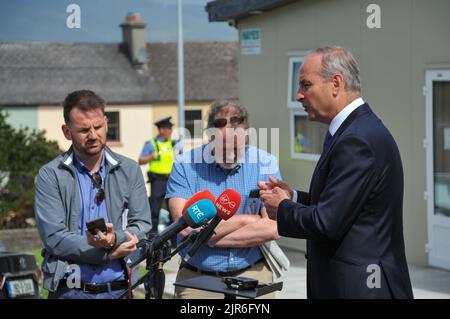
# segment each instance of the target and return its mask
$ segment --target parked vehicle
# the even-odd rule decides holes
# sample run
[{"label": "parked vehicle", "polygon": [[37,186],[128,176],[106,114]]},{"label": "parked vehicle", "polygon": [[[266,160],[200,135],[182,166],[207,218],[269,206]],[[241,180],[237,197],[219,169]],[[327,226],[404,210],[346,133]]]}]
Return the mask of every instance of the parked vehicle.
[{"label": "parked vehicle", "polygon": [[34,255],[25,253],[8,252],[4,246],[0,242],[0,299],[36,299],[41,298],[39,291],[39,269]]}]

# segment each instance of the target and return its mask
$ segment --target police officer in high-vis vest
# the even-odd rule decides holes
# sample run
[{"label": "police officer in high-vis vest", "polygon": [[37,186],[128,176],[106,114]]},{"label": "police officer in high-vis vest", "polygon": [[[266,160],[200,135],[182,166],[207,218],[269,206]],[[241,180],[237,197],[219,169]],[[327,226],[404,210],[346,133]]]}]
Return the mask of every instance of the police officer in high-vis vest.
[{"label": "police officer in high-vis vest", "polygon": [[139,158],[139,164],[142,165],[149,163],[148,177],[151,187],[150,205],[152,218],[152,232],[157,233],[158,229],[158,224],[161,206],[165,196],[167,183],[173,165],[175,154],[175,145],[177,141],[171,140],[172,129],[173,123],[170,121],[172,117],[166,117],[154,123],[158,129],[158,133],[157,137],[146,142]]}]

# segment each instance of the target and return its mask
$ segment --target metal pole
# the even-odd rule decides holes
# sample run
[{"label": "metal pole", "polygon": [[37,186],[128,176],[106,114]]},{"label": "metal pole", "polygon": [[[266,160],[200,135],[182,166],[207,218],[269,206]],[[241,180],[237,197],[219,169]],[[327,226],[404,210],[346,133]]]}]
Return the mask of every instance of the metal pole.
[{"label": "metal pole", "polygon": [[177,14],[178,36],[177,48],[178,62],[178,103],[179,119],[180,137],[181,147],[183,144],[185,123],[185,104],[184,81],[184,58],[183,35],[182,7],[182,0],[177,0]]}]

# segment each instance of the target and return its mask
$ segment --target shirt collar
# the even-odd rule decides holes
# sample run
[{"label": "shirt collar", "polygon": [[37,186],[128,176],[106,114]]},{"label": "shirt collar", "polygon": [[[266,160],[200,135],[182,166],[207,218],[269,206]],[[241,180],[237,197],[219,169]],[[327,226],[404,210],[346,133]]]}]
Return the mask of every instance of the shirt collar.
[{"label": "shirt collar", "polygon": [[[204,153],[205,159],[207,163],[211,163],[215,166],[216,170],[221,170],[228,175],[232,175],[238,172],[242,166],[239,162],[238,165],[232,169],[226,169],[219,165],[216,161],[213,154],[214,154],[213,143],[211,142],[205,146],[206,150]],[[249,145],[245,145],[244,157],[244,161],[246,159],[249,148]]]},{"label": "shirt collar", "polygon": [[[86,172],[90,175],[90,171],[80,159],[73,153],[73,161],[74,165],[80,174]],[[103,149],[102,154],[102,158],[99,170],[100,174],[101,173],[105,172],[106,162],[105,156],[105,152]]]},{"label": "shirt collar", "polygon": [[167,140],[163,138],[159,135],[155,138],[156,141],[163,142],[168,142],[169,140],[168,138]]},{"label": "shirt collar", "polygon": [[227,169],[221,166],[217,163],[215,163],[216,170],[220,170],[221,171],[227,175],[231,175],[230,176],[235,174],[240,170],[241,166],[240,164],[231,169]]},{"label": "shirt collar", "polygon": [[354,100],[340,111],[332,120],[328,129],[331,135],[333,136],[348,116],[357,108],[365,103],[363,99],[361,97]]}]

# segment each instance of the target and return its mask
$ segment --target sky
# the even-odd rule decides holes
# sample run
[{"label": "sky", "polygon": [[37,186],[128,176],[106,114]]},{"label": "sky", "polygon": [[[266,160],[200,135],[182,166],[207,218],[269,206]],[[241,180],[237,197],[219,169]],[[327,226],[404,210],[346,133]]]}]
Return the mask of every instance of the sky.
[{"label": "sky", "polygon": [[[17,0],[0,0],[0,42],[87,42],[114,43],[121,42],[122,32],[119,26],[129,12],[138,12],[146,24],[146,42],[175,42],[177,38],[177,0],[171,0]],[[206,4],[213,0],[182,0],[183,6],[183,32],[185,41],[237,41],[238,34],[236,29],[223,22],[208,22],[208,16],[205,10]],[[69,15],[66,11],[69,4],[78,4],[81,10],[81,28],[67,28],[66,21]]]}]

